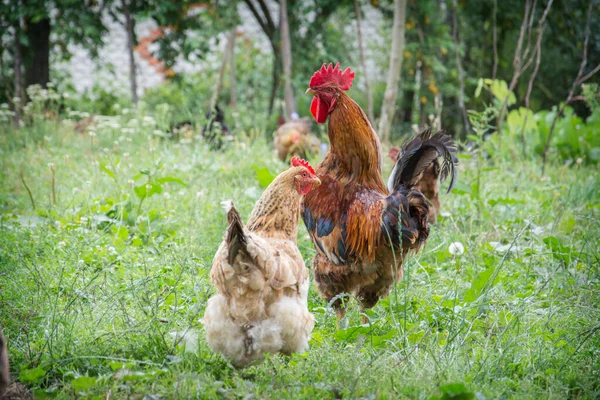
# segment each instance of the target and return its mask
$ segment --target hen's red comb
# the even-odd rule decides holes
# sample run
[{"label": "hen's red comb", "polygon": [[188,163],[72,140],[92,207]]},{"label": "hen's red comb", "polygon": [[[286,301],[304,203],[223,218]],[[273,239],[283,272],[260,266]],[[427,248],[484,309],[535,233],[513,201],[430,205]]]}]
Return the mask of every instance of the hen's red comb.
[{"label": "hen's red comb", "polygon": [[315,175],[315,173],[314,169],[310,166],[308,162],[302,159],[295,156],[291,158],[291,164],[293,167],[297,167],[302,166],[309,170],[310,173],[311,171],[311,174]]},{"label": "hen's red comb", "polygon": [[310,81],[309,86],[312,89],[328,83],[335,83],[342,90],[346,91],[350,89],[352,85],[352,81],[355,75],[353,71],[348,67],[342,72],[339,62],[337,62],[334,68],[331,62],[328,67],[324,62],[321,68],[314,73]]}]

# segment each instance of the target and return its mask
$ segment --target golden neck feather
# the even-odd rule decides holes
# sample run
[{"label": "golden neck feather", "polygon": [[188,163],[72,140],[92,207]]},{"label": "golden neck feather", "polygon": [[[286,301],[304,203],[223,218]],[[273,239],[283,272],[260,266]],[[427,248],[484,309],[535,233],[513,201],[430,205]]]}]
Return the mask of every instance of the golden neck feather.
[{"label": "golden neck feather", "polygon": [[294,179],[295,171],[288,170],[277,177],[265,191],[255,206],[248,222],[247,226],[250,231],[260,233],[260,236],[291,240],[296,243],[300,210],[301,196],[296,189]]}]

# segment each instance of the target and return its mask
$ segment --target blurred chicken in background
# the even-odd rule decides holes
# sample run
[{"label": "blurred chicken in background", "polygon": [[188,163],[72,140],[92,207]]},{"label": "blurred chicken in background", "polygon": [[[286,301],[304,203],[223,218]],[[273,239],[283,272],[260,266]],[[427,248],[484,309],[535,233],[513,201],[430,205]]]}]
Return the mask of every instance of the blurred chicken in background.
[{"label": "blurred chicken in background", "polygon": [[278,120],[279,127],[274,134],[274,143],[275,149],[280,160],[285,161],[293,156],[297,156],[303,158],[309,158],[309,155],[314,155],[319,153],[321,148],[321,142],[317,137],[311,134],[312,121],[308,118],[299,118],[296,113],[288,123],[281,115]]}]

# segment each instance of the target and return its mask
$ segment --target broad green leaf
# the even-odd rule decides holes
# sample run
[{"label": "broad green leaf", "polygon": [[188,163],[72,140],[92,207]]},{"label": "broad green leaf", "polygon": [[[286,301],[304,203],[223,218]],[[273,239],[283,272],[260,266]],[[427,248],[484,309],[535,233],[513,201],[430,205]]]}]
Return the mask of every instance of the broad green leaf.
[{"label": "broad green leaf", "polygon": [[567,264],[571,262],[573,250],[570,247],[562,244],[558,238],[553,236],[548,237],[543,239],[543,240],[547,247],[551,249],[554,257],[555,258],[564,262]]},{"label": "broad green leaf", "polygon": [[114,179],[115,177],[115,175],[111,170],[107,168],[105,164],[101,163],[100,164],[100,169],[104,172],[109,176]]},{"label": "broad green leaf", "polygon": [[490,86],[490,90],[496,99],[497,99],[502,103],[508,95],[507,105],[510,106],[516,103],[516,98],[513,92],[508,89],[507,82],[502,80],[494,80]]},{"label": "broad green leaf", "polygon": [[163,190],[161,185],[157,183],[149,183],[147,184],[141,185],[134,187],[134,191],[139,198],[150,197],[155,194],[160,194]]},{"label": "broad green leaf", "polygon": [[276,177],[272,174],[270,172],[266,167],[259,167],[256,165],[252,165],[255,170],[256,174],[256,178],[258,181],[260,186],[264,188],[266,188],[275,178]]},{"label": "broad green leaf", "polygon": [[369,342],[375,347],[383,347],[387,345],[387,342],[397,336],[398,331],[396,329],[392,329],[383,335],[375,336],[369,339]]},{"label": "broad green leaf", "polygon": [[96,378],[85,376],[81,376],[77,378],[70,382],[71,388],[72,386],[75,391],[79,392],[87,390],[93,387],[96,383]]},{"label": "broad green leaf", "polygon": [[509,198],[498,198],[496,199],[492,199],[488,200],[488,204],[493,207],[497,204],[515,205],[516,204],[524,204],[525,202],[521,200],[517,200]]},{"label": "broad green leaf", "polygon": [[156,180],[156,182],[160,184],[165,183],[175,183],[179,184],[183,186],[187,186],[187,185],[182,179],[174,177],[168,176],[161,178]]},{"label": "broad green leaf", "polygon": [[459,181],[455,185],[452,192],[453,194],[457,194],[461,195],[470,194],[472,193],[472,187],[464,183]]},{"label": "broad green leaf", "polygon": [[475,399],[475,394],[467,389],[466,385],[463,383],[450,383],[440,387],[441,395],[440,400],[470,400]]},{"label": "broad green leaf", "polygon": [[20,381],[27,383],[34,384],[40,381],[42,377],[44,377],[46,373],[46,371],[40,367],[36,367],[38,368],[30,369],[26,369],[21,371],[19,377]]},{"label": "broad green leaf", "polygon": [[559,226],[561,231],[565,233],[566,234],[571,234],[576,226],[577,222],[575,218],[569,215],[562,218],[562,219]]},{"label": "broad green leaf", "polygon": [[482,89],[484,84],[484,81],[481,77],[478,81],[478,83],[477,87],[475,91],[474,97],[477,98],[480,96],[481,92]]},{"label": "broad green leaf", "polygon": [[368,335],[371,331],[373,327],[365,326],[355,326],[347,329],[340,329],[336,332],[335,337],[337,342],[348,341],[352,341],[357,339],[361,335]]},{"label": "broad green leaf", "polygon": [[465,294],[464,298],[464,302],[467,303],[473,302],[475,300],[481,295],[482,291],[486,285],[494,270],[494,267],[492,266],[481,272],[476,275],[472,282],[470,287]]},{"label": "broad green leaf", "polygon": [[114,371],[120,370],[120,369],[124,368],[125,364],[122,362],[112,361],[109,363],[109,367]]}]

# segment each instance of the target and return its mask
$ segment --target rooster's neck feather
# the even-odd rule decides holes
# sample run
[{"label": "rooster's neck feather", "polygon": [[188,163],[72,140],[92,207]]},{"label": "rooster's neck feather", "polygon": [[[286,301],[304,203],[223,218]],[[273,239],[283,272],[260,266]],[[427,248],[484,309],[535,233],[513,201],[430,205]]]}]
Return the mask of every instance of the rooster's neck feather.
[{"label": "rooster's neck feather", "polygon": [[361,108],[347,94],[341,93],[334,108],[329,117],[328,133],[331,145],[330,158],[333,164],[338,164],[347,174],[351,174],[362,183],[368,184],[387,193],[382,177],[382,167],[381,144],[367,117]]}]

